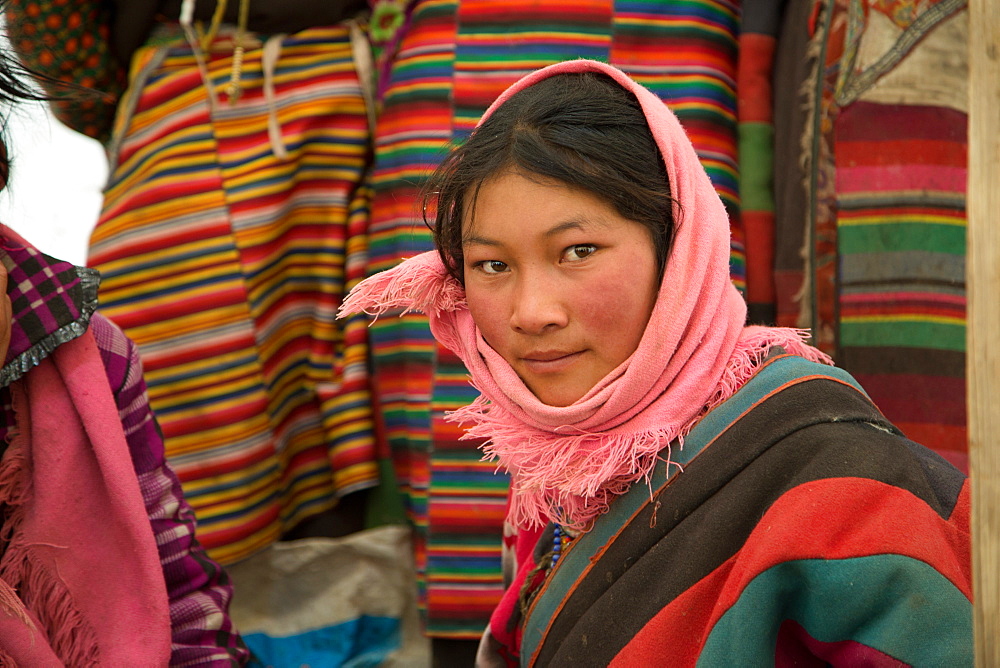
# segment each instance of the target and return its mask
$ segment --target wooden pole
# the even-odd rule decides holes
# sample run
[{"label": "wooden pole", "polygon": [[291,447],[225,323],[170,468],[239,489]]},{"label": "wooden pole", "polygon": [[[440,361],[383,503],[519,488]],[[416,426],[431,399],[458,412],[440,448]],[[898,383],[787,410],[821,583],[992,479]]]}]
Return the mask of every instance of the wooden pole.
[{"label": "wooden pole", "polygon": [[967,213],[968,219],[967,254],[967,342],[968,424],[972,509],[975,664],[977,668],[1000,666],[1000,4],[995,0],[969,0],[969,53],[970,87]]}]

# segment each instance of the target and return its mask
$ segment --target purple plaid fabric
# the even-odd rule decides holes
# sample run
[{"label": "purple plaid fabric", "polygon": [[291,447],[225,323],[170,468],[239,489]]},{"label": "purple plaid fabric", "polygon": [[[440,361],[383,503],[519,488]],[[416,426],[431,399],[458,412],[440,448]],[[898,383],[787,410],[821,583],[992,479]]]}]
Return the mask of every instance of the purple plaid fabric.
[{"label": "purple plaid fabric", "polygon": [[31,247],[23,247],[10,240],[2,240],[2,249],[6,256],[2,260],[8,271],[8,294],[11,299],[14,330],[6,360],[15,360],[49,337],[78,323],[85,327],[91,313],[96,309],[98,276],[96,270],[76,267],[69,263],[48,257]]},{"label": "purple plaid fabric", "polygon": [[165,461],[162,438],[149,405],[136,346],[114,324],[93,311],[96,306],[97,277],[95,272],[49,258],[32,248],[22,248],[4,240],[0,258],[9,271],[8,290],[14,313],[11,344],[1,374],[0,402],[3,420],[0,431],[5,446],[7,433],[15,419],[7,386],[61,343],[80,335],[90,325],[99,349],[115,399],[141,491],[157,543],[168,591],[172,632],[171,666],[226,666],[246,664],[249,654],[227,613],[232,591],[229,578],[221,566],[207,556],[194,536],[195,516],[184,500],[178,480]]}]

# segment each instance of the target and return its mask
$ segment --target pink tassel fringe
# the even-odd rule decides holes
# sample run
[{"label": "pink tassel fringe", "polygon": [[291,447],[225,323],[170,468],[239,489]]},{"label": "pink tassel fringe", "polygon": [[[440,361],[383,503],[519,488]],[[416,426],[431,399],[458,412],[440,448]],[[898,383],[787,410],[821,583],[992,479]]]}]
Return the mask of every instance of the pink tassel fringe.
[{"label": "pink tassel fringe", "polygon": [[24,449],[16,435],[12,435],[11,443],[0,465],[0,506],[6,510],[0,530],[0,543],[4,548],[0,563],[0,578],[6,586],[0,588],[0,608],[6,613],[19,619],[32,629],[36,627],[25,610],[30,610],[39,621],[56,655],[68,666],[95,666],[99,664],[99,651],[96,636],[74,604],[68,590],[58,577],[42,567],[39,560],[31,556],[31,546],[20,542],[18,538],[26,509],[26,503],[31,495],[30,469]]},{"label": "pink tassel fringe", "polygon": [[483,447],[484,460],[494,460],[512,476],[512,491],[508,521],[518,527],[529,528],[554,521],[574,530],[586,530],[597,516],[606,511],[610,502],[641,479],[650,485],[650,475],[662,450],[666,449],[666,463],[680,466],[671,461],[671,444],[675,439],[683,448],[683,437],[711,410],[730,397],[753,376],[773,347],[780,346],[787,353],[801,356],[811,361],[832,364],[828,356],[805,343],[808,331],[788,328],[746,328],[713,394],[699,413],[683,425],[669,425],[653,430],[568,434],[536,430],[525,434],[525,428],[482,395],[471,404],[449,414],[449,421],[472,424],[463,439],[489,439]]},{"label": "pink tassel fringe", "polygon": [[374,275],[359,283],[344,300],[338,312],[338,317],[362,312],[376,317],[394,309],[401,309],[402,313],[417,311],[429,314],[455,310],[465,306],[465,293],[460,283],[449,276],[433,250],[413,258],[391,269]]}]

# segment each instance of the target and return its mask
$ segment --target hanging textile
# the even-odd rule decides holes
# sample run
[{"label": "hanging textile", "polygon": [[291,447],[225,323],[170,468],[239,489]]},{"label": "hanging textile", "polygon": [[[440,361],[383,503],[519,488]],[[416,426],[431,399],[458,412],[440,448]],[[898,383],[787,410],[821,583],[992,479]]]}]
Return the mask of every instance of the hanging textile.
[{"label": "hanging textile", "polygon": [[[111,146],[112,172],[101,216],[92,237],[89,262],[102,272],[101,308],[137,342],[143,359],[152,404],[163,429],[168,456],[199,519],[199,538],[214,557],[228,564],[272,543],[298,522],[331,508],[343,494],[374,484],[376,474],[367,370],[366,323],[358,318],[339,324],[334,317],[342,296],[364,272],[366,191],[359,187],[368,161],[369,121],[348,24],[259,39],[250,34],[235,71],[233,33],[221,33],[204,55],[204,74],[190,45],[169,27],[135,55],[129,91],[121,103]],[[240,96],[231,100],[234,83]]]},{"label": "hanging textile", "polygon": [[[967,470],[965,394],[965,201],[967,149],[966,40],[968,20],[964,0],[927,0],[923,2],[839,0],[815,3],[807,27],[800,22],[790,40],[807,49],[813,65],[805,90],[807,106],[801,143],[806,216],[790,207],[778,223],[778,235],[803,240],[800,281],[779,292],[778,312],[790,317],[797,306],[797,325],[813,327],[819,344],[860,381],[884,414],[909,437],[934,449],[962,470]],[[796,178],[787,167],[775,177]],[[800,38],[803,28],[812,32],[810,42]],[[793,265],[779,249],[785,268]]]}]

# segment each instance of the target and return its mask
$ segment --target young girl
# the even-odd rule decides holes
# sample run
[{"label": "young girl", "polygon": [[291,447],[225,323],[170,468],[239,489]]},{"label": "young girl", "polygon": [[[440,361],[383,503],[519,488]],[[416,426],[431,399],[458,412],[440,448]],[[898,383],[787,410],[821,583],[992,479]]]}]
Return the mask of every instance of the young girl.
[{"label": "young girl", "polygon": [[483,451],[511,473],[509,523],[516,533],[517,572],[482,641],[480,665],[731,665],[789,663],[962,665],[972,660],[968,481],[946,462],[906,438],[880,414],[851,376],[835,368],[795,330],[744,326],[746,305],[728,279],[729,229],[725,212],[675,116],[652,94],[609,65],[580,60],[548,67],[523,78],[496,101],[471,137],[445,161],[432,178],[437,253],[424,253],[362,283],[345,303],[344,312],[415,308],[428,314],[434,336],[461,357],[482,396],[451,418],[469,424],[468,437],[489,439]]}]

